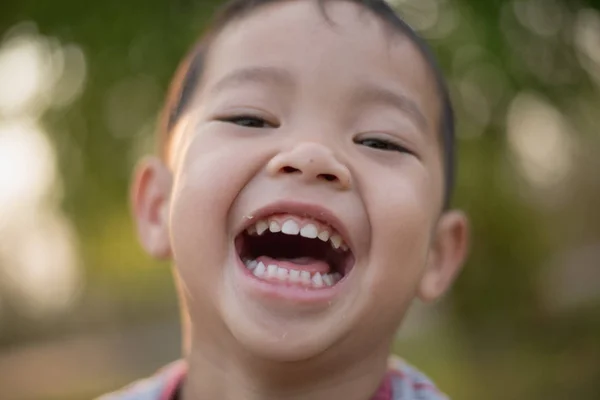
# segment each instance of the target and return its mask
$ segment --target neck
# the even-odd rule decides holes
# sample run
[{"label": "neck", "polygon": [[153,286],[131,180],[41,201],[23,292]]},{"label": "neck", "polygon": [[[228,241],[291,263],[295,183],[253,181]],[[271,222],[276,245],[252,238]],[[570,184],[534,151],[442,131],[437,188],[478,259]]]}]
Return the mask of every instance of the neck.
[{"label": "neck", "polygon": [[300,362],[276,362],[262,359],[241,351],[228,351],[224,353],[209,346],[201,346],[193,341],[188,356],[189,371],[183,387],[183,400],[221,399],[226,400],[300,400],[327,400],[336,399],[359,400],[369,400],[382,384],[387,368],[388,349],[377,349],[369,353],[366,357],[358,353],[345,357],[324,355],[318,359],[313,359]]}]

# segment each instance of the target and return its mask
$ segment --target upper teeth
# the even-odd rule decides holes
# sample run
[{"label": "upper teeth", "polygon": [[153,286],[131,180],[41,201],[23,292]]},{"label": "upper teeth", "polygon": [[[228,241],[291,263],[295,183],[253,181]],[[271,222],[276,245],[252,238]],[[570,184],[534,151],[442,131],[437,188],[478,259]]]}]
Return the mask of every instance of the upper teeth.
[{"label": "upper teeth", "polygon": [[269,226],[266,221],[260,221],[255,224],[256,229],[256,232],[260,235],[262,235],[269,227]]},{"label": "upper teeth", "polygon": [[329,241],[334,249],[340,249],[345,252],[348,248],[341,236],[330,227],[314,221],[308,220],[302,223],[288,217],[282,217],[278,216],[259,220],[247,228],[247,233],[261,235],[267,231],[274,233],[282,233],[288,235],[299,235],[306,238],[313,239],[317,238],[325,242]]},{"label": "upper teeth", "polygon": [[[281,230],[282,233],[289,235],[296,235],[300,233],[300,229],[298,225],[295,221],[289,220],[288,220],[283,223]],[[259,222],[257,224],[261,222],[259,220]]]},{"label": "upper teeth", "polygon": [[269,228],[270,232],[276,233],[281,231],[281,226],[275,221],[271,221]]},{"label": "upper teeth", "polygon": [[318,231],[315,225],[311,224],[308,224],[303,227],[300,231],[301,236],[314,239],[318,236]]}]

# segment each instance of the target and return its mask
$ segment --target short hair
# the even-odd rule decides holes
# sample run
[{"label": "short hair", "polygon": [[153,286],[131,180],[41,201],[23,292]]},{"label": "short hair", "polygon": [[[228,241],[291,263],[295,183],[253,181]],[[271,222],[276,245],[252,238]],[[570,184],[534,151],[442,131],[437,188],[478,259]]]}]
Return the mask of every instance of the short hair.
[{"label": "short hair", "polygon": [[[291,0],[230,0],[217,13],[216,17],[209,28],[181,63],[172,81],[162,114],[158,136],[159,153],[165,158],[172,129],[191,103],[195,91],[201,79],[208,49],[216,36],[231,22],[242,18],[258,8],[273,3],[282,2]],[[314,0],[317,4],[327,19],[325,7],[326,3],[332,1],[345,1],[359,5],[373,14],[394,31],[408,37],[415,45],[430,68],[440,96],[441,110],[439,133],[442,144],[444,175],[444,210],[449,207],[454,185],[455,173],[455,124],[453,107],[446,81],[430,48],[426,43],[384,0]]]}]

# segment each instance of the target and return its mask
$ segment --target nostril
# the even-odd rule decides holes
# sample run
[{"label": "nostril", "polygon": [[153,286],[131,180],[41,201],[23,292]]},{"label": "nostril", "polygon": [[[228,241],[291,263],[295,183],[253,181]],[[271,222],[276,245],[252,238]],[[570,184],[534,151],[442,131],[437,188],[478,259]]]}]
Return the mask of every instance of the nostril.
[{"label": "nostril", "polygon": [[337,179],[337,177],[335,175],[331,174],[319,174],[318,177],[330,182],[336,181]]},{"label": "nostril", "polygon": [[282,167],[281,170],[284,173],[288,173],[288,174],[300,172],[300,170],[296,168],[289,166],[284,166],[286,167]]}]

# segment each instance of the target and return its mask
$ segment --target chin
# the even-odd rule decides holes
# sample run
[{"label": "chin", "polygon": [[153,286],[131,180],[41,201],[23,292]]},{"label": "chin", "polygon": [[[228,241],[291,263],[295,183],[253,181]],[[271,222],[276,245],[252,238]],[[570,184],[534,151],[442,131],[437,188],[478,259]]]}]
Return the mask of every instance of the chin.
[{"label": "chin", "polygon": [[264,310],[248,309],[247,303],[244,312],[226,315],[225,322],[234,338],[246,351],[259,358],[279,362],[299,362],[318,357],[339,342],[344,333],[343,326],[335,322],[332,315],[308,316],[288,313],[283,315],[269,311],[268,315]]},{"label": "chin", "polygon": [[269,332],[258,332],[246,333],[239,335],[234,335],[236,339],[243,347],[248,352],[259,358],[276,362],[300,362],[319,357],[324,353],[336,342],[334,338],[328,337],[303,336],[288,332],[286,336]]}]

